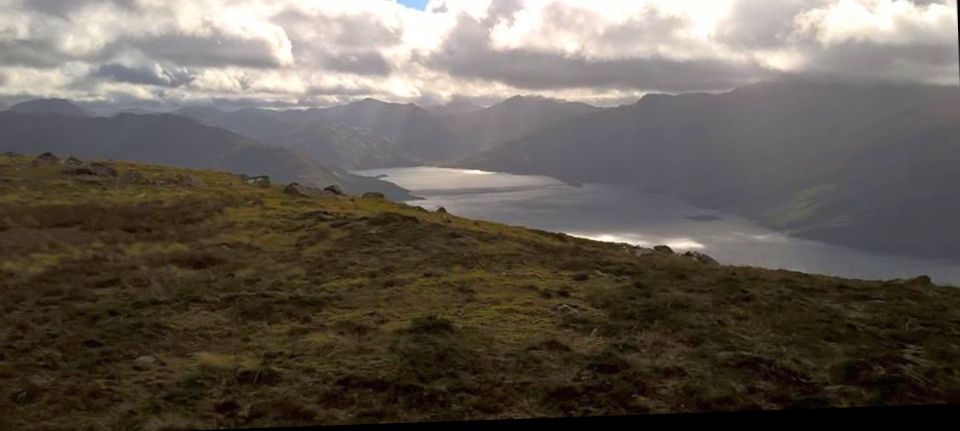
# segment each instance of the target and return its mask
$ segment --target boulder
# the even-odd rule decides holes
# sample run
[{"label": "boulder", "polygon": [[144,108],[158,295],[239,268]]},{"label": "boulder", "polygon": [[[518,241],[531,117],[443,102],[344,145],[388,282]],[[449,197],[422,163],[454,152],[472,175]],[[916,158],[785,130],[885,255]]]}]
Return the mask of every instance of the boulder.
[{"label": "boulder", "polygon": [[80,165],[84,163],[79,159],[74,156],[69,156],[64,162],[65,164],[74,165]]},{"label": "boulder", "polygon": [[45,152],[34,159],[31,163],[33,167],[47,166],[56,165],[60,163],[60,158],[53,154],[49,152]]},{"label": "boulder", "polygon": [[284,190],[284,194],[295,196],[309,196],[309,192],[306,187],[299,184],[299,183],[294,182],[287,185]]},{"label": "boulder", "polygon": [[707,255],[699,252],[691,251],[686,252],[682,255],[704,265],[715,266],[719,266],[719,262]]},{"label": "boulder", "polygon": [[436,212],[442,214],[448,214],[448,212],[444,207],[440,207],[436,209]]},{"label": "boulder", "polygon": [[363,193],[362,198],[365,199],[373,199],[382,200],[386,199],[385,195],[383,193],[375,192],[366,192],[368,193]]},{"label": "boulder", "polygon": [[340,186],[336,185],[332,185],[323,189],[323,191],[331,194],[337,196],[341,196],[345,195],[345,194]]},{"label": "boulder", "polygon": [[663,253],[672,254],[674,253],[672,249],[668,246],[664,245],[659,245],[654,247],[655,251]]}]

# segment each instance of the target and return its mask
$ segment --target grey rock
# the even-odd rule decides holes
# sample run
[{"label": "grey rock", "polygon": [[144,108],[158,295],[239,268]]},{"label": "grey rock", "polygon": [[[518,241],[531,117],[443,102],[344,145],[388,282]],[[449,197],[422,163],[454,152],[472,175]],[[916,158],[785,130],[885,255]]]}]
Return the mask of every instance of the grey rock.
[{"label": "grey rock", "polygon": [[299,183],[294,182],[287,185],[284,190],[284,194],[295,196],[309,196],[310,194],[308,190],[305,186],[300,185]]},{"label": "grey rock", "polygon": [[663,245],[659,245],[654,247],[654,250],[658,252],[670,254],[673,254],[674,252],[669,246]]},{"label": "grey rock", "polygon": [[337,196],[341,196],[345,195],[345,194],[340,186],[336,185],[332,185],[323,189],[323,191],[331,194]]},{"label": "grey rock", "polygon": [[684,257],[690,258],[702,264],[710,266],[719,266],[719,262],[713,258],[705,254],[698,252],[693,251],[689,251],[683,254]]},{"label": "grey rock", "polygon": [[45,152],[34,159],[31,164],[34,167],[47,166],[56,165],[60,163],[60,158],[53,154],[49,152]]}]

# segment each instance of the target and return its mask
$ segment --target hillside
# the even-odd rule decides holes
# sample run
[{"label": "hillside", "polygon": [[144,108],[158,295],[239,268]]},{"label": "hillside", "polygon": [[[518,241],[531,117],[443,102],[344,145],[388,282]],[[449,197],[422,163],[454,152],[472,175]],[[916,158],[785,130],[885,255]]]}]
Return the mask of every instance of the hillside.
[{"label": "hillside", "polygon": [[210,126],[220,127],[258,140],[264,143],[291,149],[322,160],[331,160],[330,164],[348,169],[378,168],[446,161],[476,154],[505,142],[525,136],[542,128],[602,109],[590,105],[532,96],[516,96],[487,108],[463,103],[433,108],[429,111],[412,104],[388,103],[373,99],[366,99],[341,106],[319,109],[293,110],[273,110],[250,108],[230,112],[211,107],[187,107],[173,112]]},{"label": "hillside", "polygon": [[61,99],[37,99],[23,102],[13,105],[8,110],[12,112],[16,112],[26,114],[54,114],[67,117],[86,118],[91,117],[91,114],[78,106],[67,100]]},{"label": "hillside", "polygon": [[402,166],[415,166],[421,163],[415,157],[402,153],[393,141],[373,133],[320,120],[286,132],[263,136],[259,139],[263,144],[289,149],[317,160],[323,160],[330,165],[349,170],[355,170]]},{"label": "hillside", "polygon": [[50,151],[64,156],[91,157],[146,162],[165,165],[224,170],[252,175],[268,175],[278,181],[294,181],[322,186],[337,184],[353,192],[382,192],[398,199],[411,197],[406,191],[390,183],[356,176],[285,149],[266,146],[252,139],[220,128],[205,126],[183,117],[172,115],[142,115],[122,114],[108,118],[76,118],[50,114],[23,114],[12,112],[0,112],[0,150],[34,154]]},{"label": "hillside", "polygon": [[460,163],[465,167],[521,173],[544,174],[572,181],[626,184],[673,195],[706,207],[738,213],[799,236],[884,252],[946,258],[960,258],[960,232],[953,228],[952,214],[960,210],[960,191],[956,166],[960,163],[960,149],[955,138],[960,131],[960,112],[953,109],[960,91],[952,87],[829,84],[794,81],[754,85],[723,94],[647,95],[637,104],[585,115],[559,123]]},{"label": "hillside", "polygon": [[483,152],[503,143],[524,137],[545,127],[563,122],[585,114],[601,111],[602,109],[590,105],[533,96],[515,96],[502,102],[481,110],[449,115],[445,119],[445,123],[458,137],[460,150],[457,155],[461,157]]},{"label": "hillside", "polygon": [[0,155],[0,380],[0,429],[182,429],[642,413],[960,402],[960,376],[955,372],[960,355],[960,290],[930,285],[927,279],[867,282],[788,272],[712,265],[687,257],[462,218],[370,197],[311,198],[286,195],[280,185],[264,188],[247,185],[232,174],[113,162],[117,176],[70,176],[63,165],[31,166],[31,158]]},{"label": "hillside", "polygon": [[396,149],[423,160],[444,160],[458,157],[456,142],[457,137],[445,124],[443,120],[433,116],[418,106],[411,104],[388,103],[373,99],[365,99],[350,104],[323,109],[308,110],[305,114],[317,120],[323,120],[375,133],[396,143]]}]

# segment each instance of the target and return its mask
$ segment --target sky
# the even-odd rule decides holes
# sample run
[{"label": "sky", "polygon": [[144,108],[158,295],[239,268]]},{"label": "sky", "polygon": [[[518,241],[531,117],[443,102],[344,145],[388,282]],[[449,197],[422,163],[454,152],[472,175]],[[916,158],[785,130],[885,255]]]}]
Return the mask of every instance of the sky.
[{"label": "sky", "polygon": [[421,10],[425,10],[428,0],[399,0],[399,3],[411,8]]},{"label": "sky", "polygon": [[722,91],[765,80],[799,77],[856,82],[899,82],[958,85],[956,0],[349,0],[0,0],[0,105],[35,97],[58,97],[108,105],[153,107],[195,104],[283,107],[329,106],[369,97],[394,102],[430,105],[464,101],[487,104],[518,94],[534,94],[607,106],[634,102],[648,92]]}]

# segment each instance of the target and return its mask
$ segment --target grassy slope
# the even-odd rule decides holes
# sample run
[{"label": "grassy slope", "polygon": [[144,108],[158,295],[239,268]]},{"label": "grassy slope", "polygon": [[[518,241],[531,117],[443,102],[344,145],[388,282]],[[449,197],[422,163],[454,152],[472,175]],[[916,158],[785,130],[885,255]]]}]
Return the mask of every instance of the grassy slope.
[{"label": "grassy slope", "polygon": [[[868,282],[749,268],[711,267],[665,253],[637,257],[614,245],[449,216],[373,199],[293,198],[279,190],[245,186],[229,174],[189,170],[211,185],[207,188],[84,183],[60,174],[56,168],[29,168],[29,159],[0,156],[0,389],[0,429],[59,428],[147,429],[378,422],[919,403],[960,402],[960,290],[915,282]],[[156,178],[186,171],[120,163],[119,171],[134,169]],[[136,360],[146,354],[157,361]]]}]

